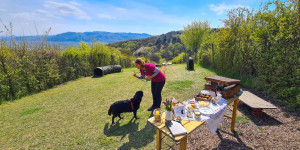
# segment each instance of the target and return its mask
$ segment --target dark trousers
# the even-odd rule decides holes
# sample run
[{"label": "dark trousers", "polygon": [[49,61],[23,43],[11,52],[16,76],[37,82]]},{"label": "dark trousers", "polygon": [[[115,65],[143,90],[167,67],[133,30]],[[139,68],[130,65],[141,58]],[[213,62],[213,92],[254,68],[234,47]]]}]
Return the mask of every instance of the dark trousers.
[{"label": "dark trousers", "polygon": [[161,103],[162,99],[161,93],[165,83],[165,81],[161,81],[163,82],[151,82],[151,88],[153,99],[153,103],[152,107],[160,108]]}]

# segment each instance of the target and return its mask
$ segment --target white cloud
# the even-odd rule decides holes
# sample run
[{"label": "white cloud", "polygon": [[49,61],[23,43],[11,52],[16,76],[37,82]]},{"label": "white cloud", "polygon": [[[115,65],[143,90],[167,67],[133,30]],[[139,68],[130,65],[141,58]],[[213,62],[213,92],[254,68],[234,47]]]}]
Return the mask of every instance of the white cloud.
[{"label": "white cloud", "polygon": [[10,14],[12,18],[23,20],[32,21],[46,21],[47,19],[42,17],[39,15],[35,13],[27,12],[23,12],[19,13],[14,13]]},{"label": "white cloud", "polygon": [[215,12],[216,14],[221,15],[225,13],[223,12],[226,12],[232,9],[238,8],[239,7],[243,7],[244,9],[244,7],[248,8],[248,7],[241,5],[230,5],[220,4],[216,5],[212,4],[209,6],[211,10]]},{"label": "white cloud", "polygon": [[52,13],[48,11],[40,9],[38,9],[37,8],[36,13],[42,16],[44,16],[52,18],[57,18],[57,19],[61,17],[56,16]]},{"label": "white cloud", "polygon": [[82,5],[78,3],[73,1],[70,1],[69,3],[77,6],[81,6]]},{"label": "white cloud", "polygon": [[4,9],[0,8],[0,12],[6,12],[6,9]]},{"label": "white cloud", "polygon": [[126,12],[126,9],[118,7],[115,7],[116,10],[122,12]]},{"label": "white cloud", "polygon": [[50,1],[46,1],[44,5],[45,8],[52,9],[52,12],[59,12],[56,14],[61,15],[69,16],[74,16],[79,19],[88,20],[92,19],[83,11],[77,7],[75,7],[79,5],[79,4],[75,2],[65,3],[61,3]]}]

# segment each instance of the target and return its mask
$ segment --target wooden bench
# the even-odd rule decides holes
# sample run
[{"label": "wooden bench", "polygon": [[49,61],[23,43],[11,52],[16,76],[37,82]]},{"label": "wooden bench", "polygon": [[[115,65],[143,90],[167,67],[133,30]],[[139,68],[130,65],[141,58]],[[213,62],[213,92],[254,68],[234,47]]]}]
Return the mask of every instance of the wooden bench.
[{"label": "wooden bench", "polygon": [[240,100],[247,105],[252,108],[252,114],[255,116],[262,116],[262,110],[265,109],[276,109],[277,107],[270,103],[264,100],[259,97],[248,91],[243,91],[243,94],[239,97],[239,101]]}]

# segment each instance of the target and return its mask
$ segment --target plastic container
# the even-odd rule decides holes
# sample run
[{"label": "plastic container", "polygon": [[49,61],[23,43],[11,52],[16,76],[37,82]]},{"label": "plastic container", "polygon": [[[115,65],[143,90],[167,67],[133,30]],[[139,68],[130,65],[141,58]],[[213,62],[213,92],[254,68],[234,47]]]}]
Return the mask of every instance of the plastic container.
[{"label": "plastic container", "polygon": [[201,113],[199,111],[195,111],[194,114],[196,119],[201,119]]},{"label": "plastic container", "polygon": [[222,98],[222,95],[219,93],[218,93],[216,98],[218,99],[216,99],[217,101],[218,104],[221,100]]}]

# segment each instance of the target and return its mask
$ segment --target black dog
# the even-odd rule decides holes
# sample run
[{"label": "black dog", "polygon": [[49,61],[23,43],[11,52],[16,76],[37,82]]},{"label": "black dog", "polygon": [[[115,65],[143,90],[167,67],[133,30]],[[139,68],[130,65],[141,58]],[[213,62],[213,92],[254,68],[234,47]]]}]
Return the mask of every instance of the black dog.
[{"label": "black dog", "polygon": [[141,101],[142,101],[143,93],[143,91],[137,91],[134,96],[134,97],[129,100],[118,101],[112,104],[109,109],[108,114],[109,115],[113,114],[112,119],[112,124],[114,124],[114,118],[118,116],[121,120],[122,119],[124,118],[120,116],[121,113],[126,112],[133,112],[136,119],[139,119],[136,115],[138,109],[139,109]]}]

